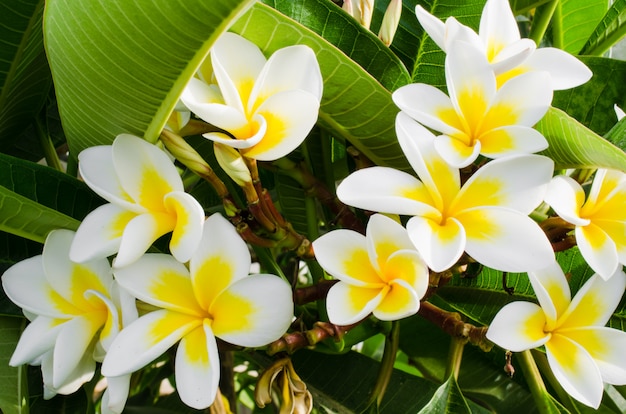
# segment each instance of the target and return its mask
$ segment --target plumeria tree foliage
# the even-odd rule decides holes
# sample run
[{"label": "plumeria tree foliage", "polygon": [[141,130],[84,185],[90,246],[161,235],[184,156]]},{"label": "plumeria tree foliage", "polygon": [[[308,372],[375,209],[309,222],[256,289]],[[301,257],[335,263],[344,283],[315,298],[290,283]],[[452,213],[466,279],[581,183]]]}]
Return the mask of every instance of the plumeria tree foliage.
[{"label": "plumeria tree foliage", "polygon": [[626,273],[626,120],[626,58],[618,44],[626,30],[626,1],[550,0],[261,0],[157,0],[143,3],[120,0],[0,0],[0,224],[2,288],[0,301],[0,411],[5,414],[39,412],[233,413],[237,412],[542,413],[626,413]]}]

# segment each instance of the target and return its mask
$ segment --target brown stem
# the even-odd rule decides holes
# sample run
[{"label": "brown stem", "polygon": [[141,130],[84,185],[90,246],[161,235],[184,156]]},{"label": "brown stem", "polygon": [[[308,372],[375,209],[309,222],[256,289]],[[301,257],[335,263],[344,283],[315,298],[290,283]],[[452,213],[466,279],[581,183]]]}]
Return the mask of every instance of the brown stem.
[{"label": "brown stem", "polygon": [[315,284],[295,289],[294,294],[294,303],[297,305],[301,305],[319,300],[320,299],[325,298],[329,290],[332,286],[338,282],[338,280],[322,280]]},{"label": "brown stem", "polygon": [[289,333],[284,335],[279,339],[269,344],[267,352],[270,356],[280,352],[292,353],[301,348],[312,346],[328,338],[334,338],[338,340],[357,324],[346,326],[335,325],[327,322],[316,322],[311,329],[306,331]]}]

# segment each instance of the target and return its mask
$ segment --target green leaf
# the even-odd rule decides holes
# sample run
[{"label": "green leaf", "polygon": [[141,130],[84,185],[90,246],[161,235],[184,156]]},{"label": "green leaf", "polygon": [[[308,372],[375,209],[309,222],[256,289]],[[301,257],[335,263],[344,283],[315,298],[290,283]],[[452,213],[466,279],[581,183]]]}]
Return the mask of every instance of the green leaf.
[{"label": "green leaf", "polygon": [[550,146],[542,154],[552,158],[558,168],[611,168],[626,171],[626,153],[620,149],[581,124],[561,110],[551,107],[544,118],[534,127],[545,136]]},{"label": "green leaf", "polygon": [[129,133],[141,136],[152,142],[156,140],[184,87],[204,58],[214,41],[254,0],[192,0],[184,2],[161,0],[146,2],[131,2],[124,0],[48,0],[44,20],[44,33],[50,66],[54,78],[59,108],[70,148],[75,154],[89,146],[111,143],[117,134]]},{"label": "green leaf", "polygon": [[32,122],[42,107],[47,97],[52,82],[43,46],[42,17],[45,0],[13,0],[0,3],[0,35],[3,44],[0,50],[0,145],[1,151],[5,152],[15,144],[20,135]]},{"label": "green leaf", "polygon": [[[460,414],[465,413],[470,414],[473,412],[468,405],[456,381],[452,375],[448,380],[438,388],[430,402],[418,412],[421,414],[428,414],[449,413]],[[488,410],[482,409],[483,412],[489,412]]]},{"label": "green leaf", "polygon": [[338,138],[342,138],[349,142],[366,156],[377,164],[402,169],[408,169],[408,164],[400,148],[395,135],[395,116],[399,111],[391,99],[391,93],[361,67],[330,43],[312,31],[266,5],[257,3],[232,26],[231,30],[245,37],[260,46],[268,55],[280,48],[297,43],[310,46],[316,53],[324,80],[324,89],[318,123]]},{"label": "green leaf", "polygon": [[513,11],[515,15],[519,15],[527,12],[550,1],[551,0],[511,0],[511,6]]},{"label": "green leaf", "polygon": [[26,379],[26,366],[14,367],[9,366],[9,360],[14,351],[24,326],[25,318],[5,317],[0,317],[0,411],[5,414],[26,414],[29,412],[28,401],[28,389]]},{"label": "green leaf", "polygon": [[612,46],[620,40],[626,33],[626,0],[614,0],[612,4],[587,41],[578,54],[599,56],[603,54]]},{"label": "green leaf", "polygon": [[561,20],[559,23],[562,28],[562,49],[570,53],[575,54],[581,50],[589,37],[606,12],[609,4],[604,0],[560,0],[561,14],[560,12]]},{"label": "green leaf", "polygon": [[626,62],[614,59],[591,57],[580,57],[581,61],[591,69],[594,75],[587,83],[572,89],[555,92],[552,105],[561,109],[590,129],[600,135],[605,135],[615,123],[616,119],[614,108],[615,103],[622,107],[626,104],[626,83],[622,81],[626,76]]}]

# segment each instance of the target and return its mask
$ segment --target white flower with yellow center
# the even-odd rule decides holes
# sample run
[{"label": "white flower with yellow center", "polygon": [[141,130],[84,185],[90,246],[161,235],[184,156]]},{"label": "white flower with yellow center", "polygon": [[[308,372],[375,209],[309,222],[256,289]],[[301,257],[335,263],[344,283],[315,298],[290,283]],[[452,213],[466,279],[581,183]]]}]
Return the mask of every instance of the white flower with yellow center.
[{"label": "white flower with yellow center", "polygon": [[615,170],[600,169],[596,173],[588,196],[585,201],[585,193],[580,184],[570,177],[566,176],[555,176],[549,185],[545,200],[561,218],[575,226],[575,232],[576,241],[581,253],[591,268],[605,279],[609,278],[626,263],[626,174]]},{"label": "white flower with yellow center", "polygon": [[347,325],[355,323],[363,319],[371,313],[380,320],[396,320],[415,314],[428,287],[429,273],[428,268],[413,245],[404,227],[393,220],[383,215],[377,214],[371,217],[368,223],[366,237],[352,230],[334,230],[320,237],[313,244],[316,258],[324,270],[340,281],[331,288],[327,297],[327,309],[330,322],[340,325]]},{"label": "white flower with yellow center", "polygon": [[544,346],[550,367],[560,384],[572,397],[589,406],[596,408],[600,405],[603,391],[603,382],[616,385],[626,384],[626,359],[623,354],[626,347],[626,333],[605,326],[620,301],[626,286],[626,275],[620,270],[607,281],[595,274],[586,282],[572,299],[567,281],[559,265],[555,263],[548,268],[529,273],[530,280],[540,305],[529,302],[513,302],[502,308],[495,317],[487,332],[487,338],[506,350],[517,352]]},{"label": "white flower with yellow center", "polygon": [[294,150],[305,139],[317,120],[323,84],[318,62],[312,49],[303,45],[290,46],[278,50],[267,60],[258,47],[241,36],[231,33],[224,33],[211,49],[210,56],[200,71],[201,79],[192,77],[181,97],[182,102],[201,119],[226,131],[229,135],[217,131],[202,135],[211,140],[239,149],[243,156],[262,161],[276,160]]},{"label": "white flower with yellow center", "polygon": [[367,210],[412,216],[407,223],[407,230],[412,241],[430,268],[438,273],[454,265],[465,251],[478,262],[495,269],[516,272],[545,267],[554,260],[553,250],[543,231],[528,215],[541,203],[553,172],[553,161],[546,157],[535,155],[518,155],[491,161],[479,169],[461,186],[459,170],[451,167],[435,151],[435,137],[431,132],[401,112],[396,119],[396,130],[399,142],[409,162],[422,181],[407,173],[386,167],[373,167],[355,171],[336,188],[339,199],[346,204]]},{"label": "white flower with yellow center", "polygon": [[451,45],[445,64],[446,79],[449,96],[433,86],[425,84],[410,84],[397,89],[392,96],[394,101],[401,110],[422,124],[442,134],[435,139],[435,148],[448,163],[458,168],[468,166],[480,155],[494,159],[515,154],[534,153],[545,149],[549,146],[542,134],[531,127],[546,114],[552,99],[549,76],[544,72],[532,72],[521,75],[508,82],[501,88],[497,89],[495,76],[484,55],[460,41]]},{"label": "white flower with yellow center", "polygon": [[[31,321],[24,331],[10,360],[11,367],[24,364],[41,365],[44,384],[44,396],[47,400],[57,394],[72,394],[93,377],[97,361],[102,361],[104,354],[122,327],[138,317],[134,299],[116,285],[107,259],[100,259],[78,264],[69,260],[69,252],[74,233],[67,230],[55,230],[47,237],[42,254],[22,261],[9,268],[2,276],[2,285],[8,297],[21,308]],[[113,412],[120,413],[124,407],[128,392],[130,376],[108,377],[108,387],[102,405],[103,413]]]},{"label": "white flower with yellow center", "polygon": [[478,50],[489,61],[491,69],[498,75],[498,86],[502,86],[506,81],[521,74],[536,71],[547,71],[550,75],[550,90],[561,90],[576,87],[588,81],[593,73],[580,61],[561,49],[550,47],[537,49],[533,40],[521,38],[518,26],[508,0],[487,0],[481,18],[478,34],[468,27],[459,23],[453,16],[446,19],[445,23],[429,13],[420,6],[416,6],[416,15],[423,28],[437,45],[448,53],[452,44],[459,41]]},{"label": "white flower with yellow center", "polygon": [[201,244],[189,262],[189,268],[165,254],[146,254],[135,263],[115,271],[115,276],[120,284],[139,299],[160,309],[144,315],[123,330],[111,346],[102,366],[104,375],[124,375],[142,368],[179,342],[175,362],[175,372],[177,389],[183,402],[193,408],[202,409],[211,405],[217,392],[220,368],[216,337],[233,344],[248,347],[263,346],[279,338],[289,328],[293,315],[292,292],[288,284],[276,276],[265,274],[248,276],[251,260],[247,246],[230,223],[217,213],[206,219]]},{"label": "white flower with yellow center", "polygon": [[176,168],[165,152],[154,145],[132,135],[122,134],[109,146],[97,146],[86,149],[79,154],[79,166],[81,175],[89,187],[109,203],[99,207],[89,214],[80,225],[70,251],[71,259],[78,262],[105,257],[118,253],[114,263],[116,267],[126,266],[139,258],[158,237],[173,231],[169,247],[174,257],[183,262],[188,261],[200,241],[205,216],[202,207],[192,196],[184,192],[182,180]]}]

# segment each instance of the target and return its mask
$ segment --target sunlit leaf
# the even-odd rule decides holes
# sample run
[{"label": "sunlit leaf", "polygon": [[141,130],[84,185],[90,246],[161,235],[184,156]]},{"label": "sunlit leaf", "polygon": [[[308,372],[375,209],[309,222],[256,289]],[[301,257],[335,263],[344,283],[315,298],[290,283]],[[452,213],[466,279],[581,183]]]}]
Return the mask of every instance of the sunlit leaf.
[{"label": "sunlit leaf", "polygon": [[579,52],[604,15],[608,8],[608,3],[604,0],[560,0],[560,5],[561,9],[559,26],[562,27],[562,49],[570,53],[575,54]]},{"label": "sunlit leaf", "polygon": [[583,55],[591,55],[600,56],[621,39],[626,33],[626,0],[614,0],[609,9],[596,27],[579,53]]}]

